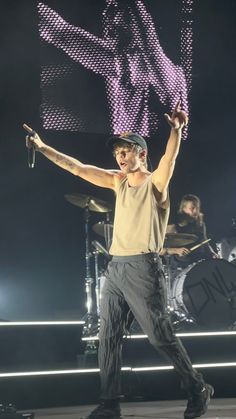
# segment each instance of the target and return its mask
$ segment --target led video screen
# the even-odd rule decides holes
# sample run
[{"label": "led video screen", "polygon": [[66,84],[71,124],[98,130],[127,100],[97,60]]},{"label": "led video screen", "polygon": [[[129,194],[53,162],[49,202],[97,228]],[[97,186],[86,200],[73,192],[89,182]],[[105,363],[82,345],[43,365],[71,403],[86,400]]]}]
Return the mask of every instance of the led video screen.
[{"label": "led video screen", "polygon": [[189,110],[189,95],[191,88],[192,60],[192,24],[193,0],[118,0],[49,0],[38,3],[39,25],[39,34],[41,42],[41,86],[42,94],[41,115],[45,129],[117,134],[126,131],[133,131],[145,136],[149,136],[157,132],[161,122],[160,115],[173,109],[179,99],[185,112]]}]

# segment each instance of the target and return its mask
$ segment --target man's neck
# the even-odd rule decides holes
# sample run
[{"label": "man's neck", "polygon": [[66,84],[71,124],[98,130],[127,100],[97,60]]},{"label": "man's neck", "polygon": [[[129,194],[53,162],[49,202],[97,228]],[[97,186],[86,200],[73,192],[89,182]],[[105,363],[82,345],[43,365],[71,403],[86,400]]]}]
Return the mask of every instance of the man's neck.
[{"label": "man's neck", "polygon": [[129,186],[133,187],[134,186],[138,186],[143,183],[145,179],[149,176],[150,176],[151,173],[145,169],[146,170],[140,170],[133,172],[127,174],[127,177]]}]

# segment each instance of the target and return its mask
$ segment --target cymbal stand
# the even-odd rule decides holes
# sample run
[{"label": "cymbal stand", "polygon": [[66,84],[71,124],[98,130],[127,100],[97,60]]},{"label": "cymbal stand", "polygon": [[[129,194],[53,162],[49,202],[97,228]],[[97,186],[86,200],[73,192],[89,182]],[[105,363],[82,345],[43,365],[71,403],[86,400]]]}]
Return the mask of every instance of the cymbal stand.
[{"label": "cymbal stand", "polygon": [[110,215],[108,211],[106,214],[106,222],[104,226],[105,243],[106,243],[107,250],[109,251],[109,249],[111,245],[111,237],[110,220]]},{"label": "cymbal stand", "polygon": [[101,284],[103,277],[104,279],[104,274],[100,268],[99,270],[99,255],[103,255],[104,257],[109,258],[109,254],[105,248],[96,240],[92,240],[92,244],[95,250],[93,253],[94,255],[94,261],[95,267],[94,265],[95,275],[95,283],[96,305],[98,320],[99,318],[100,314],[100,310],[101,290]]},{"label": "cymbal stand", "polygon": [[95,285],[96,303],[97,314],[99,317],[100,311],[100,279],[99,274],[98,261],[99,251],[97,250],[94,251],[94,255],[95,273]]},{"label": "cymbal stand", "polygon": [[170,312],[174,311],[173,297],[172,292],[172,284],[173,280],[172,275],[171,256],[169,255],[165,255],[166,267],[165,271],[166,283],[166,290],[167,304],[167,308],[168,312]]},{"label": "cymbal stand", "polygon": [[86,320],[84,331],[85,334],[91,334],[95,323],[97,322],[97,318],[94,313],[93,294],[93,286],[94,280],[91,275],[90,264],[90,260],[91,256],[89,242],[89,220],[90,216],[89,207],[89,200],[84,208],[85,230],[85,250],[86,272],[85,282],[86,300],[86,305],[87,309]]}]

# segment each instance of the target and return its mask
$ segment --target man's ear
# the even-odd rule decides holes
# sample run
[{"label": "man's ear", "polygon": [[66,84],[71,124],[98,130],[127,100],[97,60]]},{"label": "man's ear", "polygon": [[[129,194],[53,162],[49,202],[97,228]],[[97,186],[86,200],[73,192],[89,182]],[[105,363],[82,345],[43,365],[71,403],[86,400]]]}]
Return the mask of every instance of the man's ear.
[{"label": "man's ear", "polygon": [[143,161],[145,161],[147,156],[147,150],[143,149],[139,152],[139,158]]}]

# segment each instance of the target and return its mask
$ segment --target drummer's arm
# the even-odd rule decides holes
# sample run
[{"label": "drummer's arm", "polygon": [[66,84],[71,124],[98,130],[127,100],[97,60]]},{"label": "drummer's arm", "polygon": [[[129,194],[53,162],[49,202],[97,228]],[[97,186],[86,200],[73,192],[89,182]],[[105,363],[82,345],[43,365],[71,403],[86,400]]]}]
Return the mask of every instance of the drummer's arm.
[{"label": "drummer's arm", "polygon": [[165,247],[161,250],[160,255],[165,256],[173,255],[184,256],[188,254],[189,253],[189,249],[182,247],[177,248],[171,247],[169,248]]}]

